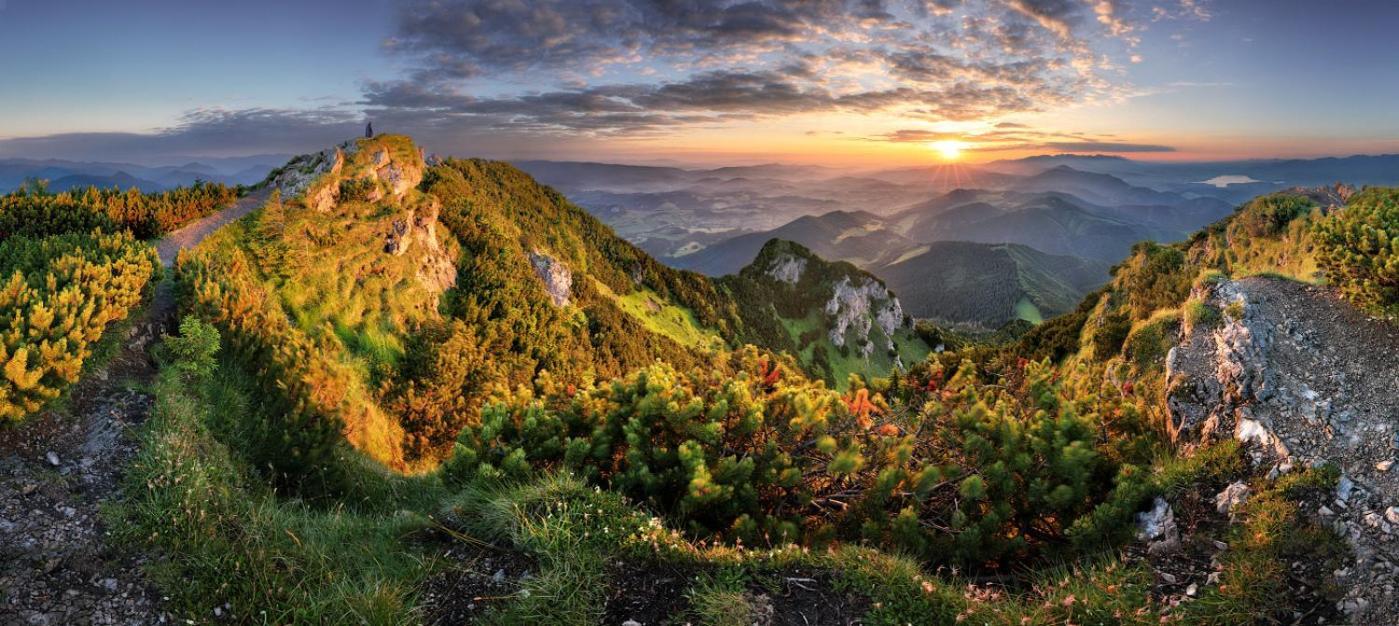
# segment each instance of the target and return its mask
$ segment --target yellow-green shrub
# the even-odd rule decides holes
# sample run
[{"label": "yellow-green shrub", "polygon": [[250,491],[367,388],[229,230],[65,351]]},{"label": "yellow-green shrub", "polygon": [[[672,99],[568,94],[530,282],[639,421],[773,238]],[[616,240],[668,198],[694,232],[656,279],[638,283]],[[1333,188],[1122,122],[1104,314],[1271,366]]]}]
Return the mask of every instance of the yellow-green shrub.
[{"label": "yellow-green shrub", "polygon": [[146,285],[160,269],[154,250],[125,233],[109,234],[95,231],[86,235],[64,235],[41,238],[11,237],[0,243],[0,272],[7,276],[0,285],[0,361],[4,375],[0,383],[0,421],[18,421],[59,395],[65,387],[77,380],[93,343],[99,340],[109,323],[126,317],[130,309],[139,302]]},{"label": "yellow-green shrub", "polygon": [[1329,277],[1350,298],[1359,305],[1389,312],[1399,311],[1399,189],[1370,188],[1354,196],[1347,206],[1317,224],[1316,235],[1319,242],[1319,261]]}]

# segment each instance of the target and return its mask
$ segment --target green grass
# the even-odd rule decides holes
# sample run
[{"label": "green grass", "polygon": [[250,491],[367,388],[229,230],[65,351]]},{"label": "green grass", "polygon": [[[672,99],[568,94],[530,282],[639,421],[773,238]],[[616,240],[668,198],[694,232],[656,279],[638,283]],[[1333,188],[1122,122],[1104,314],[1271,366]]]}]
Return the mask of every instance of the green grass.
[{"label": "green grass", "polygon": [[[888,376],[894,369],[894,360],[887,352],[887,337],[879,327],[872,327],[869,336],[876,346],[868,358],[861,357],[855,347],[847,340],[847,349],[844,354],[827,340],[828,329],[823,310],[813,310],[805,318],[793,319],[778,316],[779,321],[794,343],[801,348],[796,356],[803,366],[809,370],[817,362],[816,351],[819,347],[825,351],[825,371],[812,371],[813,376],[823,377],[836,388],[842,390],[848,388],[850,374],[858,374],[867,380],[879,376]],[[895,351],[905,369],[923,361],[932,350],[911,329],[900,329],[895,331],[894,341]],[[800,339],[804,335],[810,336],[819,332],[817,340],[802,346]]]},{"label": "green grass", "polygon": [[1219,309],[1201,300],[1190,300],[1185,307],[1185,320],[1190,327],[1208,329],[1213,328],[1222,322],[1222,317]]},{"label": "green grass", "polygon": [[1044,320],[1043,315],[1038,307],[1027,297],[1022,297],[1015,303],[1015,314],[1016,318],[1025,320],[1035,324],[1041,324]]},{"label": "green grass", "polygon": [[375,506],[361,511],[354,506],[319,507],[273,492],[239,453],[237,445],[228,445],[216,433],[237,440],[237,424],[257,412],[248,379],[225,365],[208,381],[192,385],[178,377],[174,369],[163,370],[155,386],[157,405],[141,436],[142,449],[129,470],[126,500],[111,512],[120,543],[147,544],[161,555],[148,570],[165,595],[172,610],[202,621],[218,607],[238,623],[348,623],[389,624],[414,623],[412,609],[417,583],[435,567],[429,554],[414,549],[409,539],[432,525],[424,511],[413,506],[430,500],[437,487],[427,480],[369,491],[362,503]]},{"label": "green grass", "polygon": [[[128,475],[126,500],[107,513],[120,543],[155,550],[147,569],[175,612],[202,621],[218,606],[233,623],[331,623],[410,624],[423,621],[418,594],[424,581],[453,564],[437,557],[446,546],[428,532],[443,529],[458,541],[524,553],[535,565],[516,591],[496,599],[480,624],[598,624],[609,596],[622,593],[616,569],[692,573],[682,584],[690,609],[674,619],[699,624],[748,624],[754,619],[755,596],[793,573],[828,572],[831,597],[860,598],[865,624],[1156,624],[1160,609],[1149,596],[1155,582],[1149,571],[1105,555],[1032,572],[1011,587],[979,585],[902,556],[848,544],[814,551],[795,546],[746,547],[696,543],[616,493],[591,487],[576,477],[551,473],[523,483],[481,482],[451,485],[435,476],[404,478],[369,471],[349,501],[309,503],[271,489],[246,460],[245,423],[260,416],[251,380],[226,361],[205,381],[181,379],[176,368],[164,368],[155,385],[157,405],[142,434],[142,448]],[[1333,485],[1336,473],[1322,470],[1291,475],[1258,484],[1247,525],[1237,527],[1225,558],[1228,586],[1202,590],[1202,599],[1179,610],[1186,623],[1226,624],[1238,616],[1277,608],[1277,570],[1301,555],[1331,564],[1338,554],[1336,541],[1318,528],[1294,524],[1292,498],[1305,497]],[[1102,528],[1120,528],[1154,494],[1174,498],[1187,489],[1210,489],[1247,470],[1242,456],[1232,442],[1203,449],[1191,458],[1164,457],[1147,482],[1117,493],[1093,515]],[[1109,538],[1087,527],[1075,536],[1096,545]]]},{"label": "green grass", "polygon": [[620,297],[603,283],[593,278],[596,289],[616,303],[621,310],[640,321],[648,330],[668,337],[685,346],[707,349],[722,349],[726,343],[716,332],[703,326],[692,311],[667,300],[649,288],[638,288]]}]

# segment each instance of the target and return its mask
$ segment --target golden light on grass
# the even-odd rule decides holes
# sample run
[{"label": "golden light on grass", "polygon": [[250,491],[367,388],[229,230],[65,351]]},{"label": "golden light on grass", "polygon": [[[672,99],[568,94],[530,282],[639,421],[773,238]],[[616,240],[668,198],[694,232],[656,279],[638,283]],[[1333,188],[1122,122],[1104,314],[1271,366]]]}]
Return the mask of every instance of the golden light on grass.
[{"label": "golden light on grass", "polygon": [[960,158],[965,145],[963,142],[956,140],[941,140],[930,143],[929,147],[938,152],[943,159],[949,161],[954,161]]}]

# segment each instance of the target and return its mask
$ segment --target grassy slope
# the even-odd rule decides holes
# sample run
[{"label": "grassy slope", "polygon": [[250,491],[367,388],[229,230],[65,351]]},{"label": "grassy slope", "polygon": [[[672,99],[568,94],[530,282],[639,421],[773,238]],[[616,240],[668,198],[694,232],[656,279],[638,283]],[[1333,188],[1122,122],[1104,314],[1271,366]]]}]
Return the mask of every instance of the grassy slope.
[{"label": "grassy slope", "polygon": [[[805,600],[859,617],[866,624],[1137,624],[1162,623],[1151,597],[1158,583],[1147,569],[1106,555],[1029,574],[1016,591],[932,572],[910,559],[852,545],[812,551],[792,546],[772,549],[697,545],[615,494],[590,488],[572,477],[546,475],[525,484],[457,484],[436,475],[406,479],[373,472],[365,476],[358,498],[332,506],[314,506],[268,489],[245,459],[238,429],[259,412],[254,384],[231,363],[224,362],[208,380],[182,379],[173,367],[163,370],[154,388],[158,403],[142,434],[143,449],[128,475],[130,499],[109,513],[122,541],[153,546],[161,555],[148,568],[178,614],[201,620],[218,608],[230,623],[323,623],[412,624],[434,619],[418,605],[430,581],[475,563],[450,554],[518,554],[530,563],[531,576],[508,581],[515,591],[477,600],[481,624],[594,624],[615,613],[614,599],[641,600],[671,619],[699,624],[749,624],[798,588],[815,592]],[[1227,624],[1274,602],[1276,556],[1315,550],[1303,544],[1326,540],[1305,527],[1292,540],[1278,530],[1295,512],[1284,495],[1312,483],[1288,477],[1255,483],[1255,493],[1242,517],[1250,521],[1229,535],[1230,585],[1203,590],[1202,601],[1183,608],[1184,623]],[[1187,459],[1166,461],[1156,472],[1156,487],[1167,494],[1223,482],[1245,462],[1235,447],[1225,446]],[[679,576],[673,592],[651,597],[655,578]]]},{"label": "grassy slope", "polygon": [[686,347],[711,350],[724,348],[725,342],[716,331],[701,324],[692,310],[674,303],[649,288],[639,288],[628,294],[619,296],[603,283],[595,282],[598,291],[615,303],[623,312],[641,321],[649,331],[668,337]]},{"label": "grassy slope", "polygon": [[[546,475],[521,485],[455,484],[436,474],[404,480],[364,466],[358,490],[345,501],[314,507],[266,488],[244,457],[244,421],[258,419],[257,393],[241,372],[225,363],[211,380],[191,383],[166,370],[156,386],[157,410],[146,427],[142,454],[131,474],[130,501],[116,514],[124,539],[154,544],[166,558],[155,560],[154,574],[181,611],[198,618],[227,602],[234,604],[233,621],[304,623],[332,622],[415,623],[429,617],[417,611],[419,585],[446,567],[441,550],[484,544],[528,555],[539,568],[517,591],[494,600],[485,623],[597,623],[608,609],[608,598],[636,593],[624,572],[655,578],[681,570],[676,617],[706,624],[747,624],[759,618],[764,589],[781,589],[784,580],[823,572],[826,595],[853,595],[866,624],[1158,624],[1166,607],[1153,600],[1159,583],[1139,561],[1122,562],[1110,554],[1020,576],[1012,590],[933,573],[908,559],[847,545],[828,551],[784,547],[769,550],[693,544],[612,493],[587,488],[572,478]],[[1091,517],[1130,520],[1142,500],[1157,492],[1174,499],[1187,492],[1210,493],[1235,479],[1249,480],[1255,495],[1237,516],[1242,522],[1219,531],[1231,548],[1222,555],[1225,585],[1202,587],[1200,599],[1172,613],[1177,623],[1236,624],[1242,617],[1292,612],[1283,581],[1289,564],[1300,559],[1330,568],[1337,553],[1334,538],[1297,516],[1296,500],[1330,490],[1336,474],[1322,469],[1270,479],[1248,473],[1246,457],[1228,443],[1182,458],[1163,458],[1150,472],[1149,486],[1117,493]],[[1135,334],[1173,323],[1176,313],[1153,308],[1134,326]],[[445,526],[456,543],[434,546],[427,538]],[[789,332],[812,326],[789,322]]]}]

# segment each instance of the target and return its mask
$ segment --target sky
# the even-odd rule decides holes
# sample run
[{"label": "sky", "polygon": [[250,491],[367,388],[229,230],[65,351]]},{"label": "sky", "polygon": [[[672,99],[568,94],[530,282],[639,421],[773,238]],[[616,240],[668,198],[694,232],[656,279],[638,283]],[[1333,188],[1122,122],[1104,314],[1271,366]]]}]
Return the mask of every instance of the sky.
[{"label": "sky", "polygon": [[191,157],[310,152],[360,133],[367,119],[381,132],[409,133],[432,152],[462,156],[682,164],[804,162],[837,165],[916,165],[948,160],[983,161],[1050,153],[1113,154],[1153,160],[1280,158],[1399,152],[1399,11],[1390,0],[369,0],[229,1],[189,0],[0,0],[0,156],[172,163]]}]

